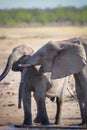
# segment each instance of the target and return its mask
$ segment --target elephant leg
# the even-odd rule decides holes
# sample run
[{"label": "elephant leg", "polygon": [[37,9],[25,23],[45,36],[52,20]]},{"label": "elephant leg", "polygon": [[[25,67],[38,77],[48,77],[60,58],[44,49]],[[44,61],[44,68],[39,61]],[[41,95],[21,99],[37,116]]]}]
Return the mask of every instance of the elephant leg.
[{"label": "elephant leg", "polygon": [[40,93],[40,96],[38,93],[34,93],[35,101],[36,99],[38,113],[37,116],[38,120],[40,121],[42,125],[50,125],[50,123],[47,115],[46,108],[45,99],[45,95],[44,97],[41,95],[44,95]]},{"label": "elephant leg", "polygon": [[[41,123],[41,118],[38,112],[34,120],[34,123]],[[37,111],[38,111],[38,110],[37,109]]]},{"label": "elephant leg", "polygon": [[85,104],[84,100],[83,100],[80,98],[81,94],[79,96],[77,93],[78,97],[77,95],[78,99],[80,108],[81,116],[82,121],[80,125],[87,124],[87,117],[85,113],[86,113],[85,108]]},{"label": "elephant leg", "polygon": [[78,86],[76,82],[76,90],[77,96],[79,103],[81,115],[82,120],[84,116],[84,109],[83,105],[84,101],[82,98],[84,98],[83,95],[83,93],[80,89],[80,85],[78,83]]},{"label": "elephant leg", "polygon": [[31,107],[31,93],[29,91],[29,93],[25,91],[23,94],[23,100],[24,114],[24,120],[23,124],[28,125],[32,125],[32,120]]},{"label": "elephant leg", "polygon": [[87,90],[85,88],[84,97],[84,101],[82,103],[83,109],[83,111],[82,116],[83,114],[82,119],[82,124],[86,124],[87,126]]},{"label": "elephant leg", "polygon": [[[37,105],[37,114],[34,120],[34,123],[41,123],[41,119],[39,111],[38,104]],[[34,98],[36,101],[37,104],[37,101],[35,97],[35,93],[34,95]]]},{"label": "elephant leg", "polygon": [[60,120],[61,108],[62,100],[58,97],[56,97],[56,105],[57,107],[55,119],[55,123],[53,124],[58,124]]},{"label": "elephant leg", "polygon": [[22,108],[21,107],[22,96],[23,84],[21,81],[19,88],[18,101],[18,108]]},{"label": "elephant leg", "polygon": [[[79,105],[80,106],[81,118],[82,118],[82,123],[81,124],[87,124],[87,88],[86,87],[87,87],[85,81],[87,81],[84,79],[84,76],[81,71],[81,73],[76,74],[74,76],[75,77],[75,81],[76,81],[76,92],[77,92],[77,97],[78,97]],[[82,83],[82,80],[84,83]],[[84,80],[83,79],[84,79]]]},{"label": "elephant leg", "polygon": [[[41,123],[41,119],[39,111],[38,104],[37,105],[37,114],[34,120],[34,123]],[[35,100],[36,100],[36,99],[35,98]],[[36,101],[36,103],[37,103],[37,102]]]}]

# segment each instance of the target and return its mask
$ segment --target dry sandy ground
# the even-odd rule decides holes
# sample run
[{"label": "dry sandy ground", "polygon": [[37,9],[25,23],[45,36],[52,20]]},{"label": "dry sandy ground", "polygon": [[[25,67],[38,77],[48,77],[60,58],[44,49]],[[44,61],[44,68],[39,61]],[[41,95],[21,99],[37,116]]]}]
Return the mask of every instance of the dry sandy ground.
[{"label": "dry sandy ground", "polygon": [[[75,37],[81,37],[79,36],[86,37],[87,39],[87,27],[54,27],[56,28],[50,27],[47,27],[43,28],[0,28],[0,74],[4,68],[7,61],[7,58],[8,56],[11,52],[13,48],[21,44],[24,44],[29,46],[36,50],[40,47],[45,43],[51,40],[61,40],[70,38]],[[0,125],[10,125],[14,124],[18,125],[22,124],[23,120],[23,108],[19,110],[17,105],[18,103],[18,90],[20,79],[20,73],[10,71],[10,72],[6,78],[2,81],[0,83]],[[79,107],[78,102],[75,101],[75,99],[68,98],[70,97],[70,95],[67,90],[66,88],[64,91],[61,118],[60,126],[64,126],[73,125],[77,124],[81,122]],[[46,102],[48,115],[51,122],[53,123],[54,121],[56,109],[56,104],[55,102],[51,102],[48,98],[46,98]],[[36,105],[32,95],[32,111],[33,119],[35,118],[37,110],[36,109]]]}]

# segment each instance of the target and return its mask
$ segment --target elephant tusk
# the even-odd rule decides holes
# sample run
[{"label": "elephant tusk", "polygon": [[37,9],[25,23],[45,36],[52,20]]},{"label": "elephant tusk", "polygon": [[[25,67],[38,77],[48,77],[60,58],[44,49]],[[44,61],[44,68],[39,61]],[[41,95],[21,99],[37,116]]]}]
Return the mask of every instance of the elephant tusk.
[{"label": "elephant tusk", "polygon": [[23,68],[33,66],[30,64],[19,64],[18,67]]}]

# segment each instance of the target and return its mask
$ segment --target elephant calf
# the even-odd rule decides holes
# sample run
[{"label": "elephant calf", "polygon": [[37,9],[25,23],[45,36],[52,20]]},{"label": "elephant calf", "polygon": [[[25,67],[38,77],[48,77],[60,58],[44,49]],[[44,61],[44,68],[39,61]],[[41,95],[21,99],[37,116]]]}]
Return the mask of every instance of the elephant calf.
[{"label": "elephant calf", "polygon": [[[59,120],[60,111],[61,105],[61,98],[63,87],[63,85],[65,78],[63,79],[54,80],[50,80],[50,73],[48,73],[45,75],[41,74],[35,66],[32,66],[28,68],[20,68],[19,69],[18,64],[25,64],[27,60],[29,60],[30,55],[34,54],[33,53],[33,50],[31,48],[24,45],[17,46],[19,47],[14,48],[11,54],[8,59],[6,67],[2,74],[0,76],[0,80],[1,80],[6,77],[11,68],[14,71],[20,71],[21,73],[21,80],[19,90],[19,97],[18,106],[20,109],[21,105],[21,99],[23,99],[24,115],[24,123],[22,124],[32,125],[32,121],[31,106],[31,91],[35,92],[34,93],[34,97],[36,101],[37,105],[37,115],[34,121],[37,122],[39,122],[44,125],[49,125],[50,123],[47,115],[46,108],[45,98],[46,96],[50,98],[53,101],[56,96],[57,112],[56,110],[55,124],[57,124]],[[25,73],[27,70],[27,75],[25,75]]]},{"label": "elephant calf", "polygon": [[[24,64],[26,59],[30,60],[28,55],[21,57],[18,61],[13,64],[12,70],[15,71],[21,71],[21,74],[22,76],[20,85],[19,90],[19,109],[21,106],[21,98],[23,98],[24,115],[24,123],[22,124],[31,125],[32,123],[31,106],[31,91],[35,92],[34,93],[34,97],[36,101],[37,105],[37,115],[34,121],[36,123],[41,123],[43,125],[49,125],[50,123],[47,114],[46,110],[45,97],[47,97],[51,99],[51,101],[55,101],[54,100],[56,96],[56,102],[57,108],[55,120],[55,124],[58,124],[60,114],[62,98],[61,99],[62,95],[63,86],[65,79],[66,78],[61,79],[53,80],[55,81],[50,80],[50,73],[46,73],[46,75],[41,74],[36,66],[32,66],[26,69],[24,68],[21,70],[18,67],[18,65],[24,62]],[[24,75],[24,71],[27,71],[27,75]],[[24,95],[21,95],[22,94]]]}]

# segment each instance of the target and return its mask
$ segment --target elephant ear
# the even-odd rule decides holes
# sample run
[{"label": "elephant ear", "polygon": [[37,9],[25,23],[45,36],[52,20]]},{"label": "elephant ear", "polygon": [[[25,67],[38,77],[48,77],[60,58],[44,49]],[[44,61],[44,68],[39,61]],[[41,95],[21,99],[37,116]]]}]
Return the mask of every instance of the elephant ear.
[{"label": "elephant ear", "polygon": [[80,44],[76,43],[78,44],[74,43],[76,44],[72,43],[68,43],[70,44],[64,44],[62,45],[61,43],[61,47],[59,51],[58,49],[58,52],[56,56],[54,57],[52,67],[52,73],[51,77],[52,79],[61,78],[71,74],[74,74],[80,72],[82,68],[86,65],[86,56],[85,51],[82,45],[83,44],[78,43]]},{"label": "elephant ear", "polygon": [[16,62],[18,59],[19,61],[19,57],[20,58],[24,55],[31,55],[35,52],[34,51],[32,48],[25,45],[20,45],[18,46],[12,50],[12,53],[15,57]]}]

